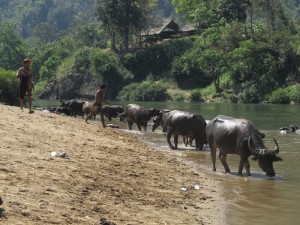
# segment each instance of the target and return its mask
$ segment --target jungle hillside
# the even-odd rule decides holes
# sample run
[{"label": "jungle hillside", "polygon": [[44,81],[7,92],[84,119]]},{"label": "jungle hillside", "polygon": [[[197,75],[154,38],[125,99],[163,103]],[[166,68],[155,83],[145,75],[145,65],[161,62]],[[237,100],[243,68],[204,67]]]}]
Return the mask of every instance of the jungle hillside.
[{"label": "jungle hillside", "polygon": [[108,84],[107,99],[134,101],[218,101],[240,103],[258,103],[263,102],[285,104],[300,103],[300,32],[299,0],[139,0],[63,0],[0,0],[0,102],[13,105],[18,103],[18,81],[15,76],[16,72],[22,65],[22,60],[29,57],[32,61],[32,68],[34,72],[34,98],[49,99],[93,98],[95,92],[101,83]]}]

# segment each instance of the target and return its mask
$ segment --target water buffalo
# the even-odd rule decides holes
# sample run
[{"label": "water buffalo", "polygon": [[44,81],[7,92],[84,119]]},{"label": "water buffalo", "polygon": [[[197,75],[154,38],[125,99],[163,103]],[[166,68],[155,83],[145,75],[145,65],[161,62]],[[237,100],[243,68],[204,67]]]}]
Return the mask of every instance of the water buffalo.
[{"label": "water buffalo", "polygon": [[60,107],[64,107],[68,108],[71,112],[71,116],[77,117],[75,116],[80,115],[82,116],[83,113],[82,110],[84,102],[84,101],[76,99],[72,99],[72,100],[63,101],[63,100],[60,101],[61,103]]},{"label": "water buffalo", "polygon": [[255,156],[251,159],[257,160],[260,167],[266,174],[267,176],[271,177],[275,176],[275,172],[273,168],[273,162],[283,160],[275,155],[279,152],[279,147],[275,139],[274,140],[276,146],[274,150],[267,150],[264,145],[263,141],[264,135],[257,130],[254,126],[253,123],[245,119],[237,119],[230,117],[220,115],[208,122],[206,129],[207,138],[211,152],[211,157],[213,165],[213,171],[216,171],[215,163],[216,161],[216,151],[217,147],[220,151],[219,157],[222,163],[226,173],[231,171],[230,170],[226,161],[227,154],[236,154],[240,155],[240,160],[238,174],[242,176],[242,171],[245,166],[247,176],[251,176],[250,169],[250,165],[248,159],[250,155]]},{"label": "water buffalo", "polygon": [[[172,110],[164,115],[164,126],[163,130],[167,131],[167,141],[171,149],[177,149],[178,141],[178,136],[180,135],[188,137],[194,137],[196,144],[196,149],[202,150],[203,146],[206,142],[206,122],[202,116],[200,115],[193,114],[189,112],[176,110]],[[172,135],[174,135],[174,146],[172,145],[170,140]]]},{"label": "water buffalo", "polygon": [[165,114],[173,110],[169,109],[161,109],[163,110],[159,110],[159,112],[158,112],[156,117],[153,120],[153,124],[152,129],[153,133],[155,131],[157,127],[162,126],[160,127],[164,127],[164,122],[166,119],[166,118]]},{"label": "water buffalo", "polygon": [[68,107],[64,106],[58,106],[55,111],[55,113],[60,114],[64,114],[68,116],[72,115],[71,114],[71,111]]},{"label": "water buffalo", "polygon": [[280,133],[285,133],[283,134],[288,133],[295,133],[300,134],[300,130],[299,126],[291,125],[290,124],[290,128],[286,127],[282,127],[278,130],[280,130]]},{"label": "water buffalo", "polygon": [[111,118],[115,118],[119,117],[120,114],[124,112],[124,108],[120,105],[106,105],[102,106],[102,111],[105,117],[107,117],[110,122],[113,119]]},{"label": "water buffalo", "polygon": [[[128,104],[125,109],[122,118],[124,115],[127,121],[129,130],[132,130],[132,127],[133,123],[136,123],[139,130],[141,131],[141,125],[144,129],[145,132],[146,130],[148,121],[153,117],[157,115],[159,110],[153,108],[149,109],[145,109],[145,108],[137,104]],[[122,119],[121,116],[120,119]]]},{"label": "water buffalo", "polygon": [[[88,116],[90,113],[92,109],[93,103],[87,101],[85,102],[84,103],[82,107],[82,117],[83,119],[84,115]],[[96,115],[94,115],[94,118],[96,118]]]}]

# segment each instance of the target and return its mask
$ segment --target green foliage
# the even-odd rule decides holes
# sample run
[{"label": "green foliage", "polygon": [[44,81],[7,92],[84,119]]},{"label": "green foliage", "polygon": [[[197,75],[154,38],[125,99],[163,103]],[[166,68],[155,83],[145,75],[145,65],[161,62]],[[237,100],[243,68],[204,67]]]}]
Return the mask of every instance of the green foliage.
[{"label": "green foliage", "polygon": [[65,58],[57,68],[56,73],[56,79],[59,80],[60,80],[73,73],[73,68],[75,61],[74,57],[67,57],[69,58]]},{"label": "green foliage", "polygon": [[156,46],[142,50],[131,53],[124,54],[123,62],[124,66],[135,76],[133,81],[139,82],[145,80],[145,74],[149,74],[151,73],[156,80],[161,79],[163,74],[169,75],[169,72],[172,65],[173,60],[183,54],[187,51],[193,46],[194,38],[184,38],[180,39],[171,40]]},{"label": "green foliage", "polygon": [[291,102],[300,103],[300,86],[299,84],[284,88],[279,88],[275,90],[267,96],[267,100],[271,103],[283,104],[287,104]]},{"label": "green foliage", "polygon": [[[300,52],[299,21],[295,13],[288,17],[285,1],[273,0],[269,1],[253,0],[249,6],[248,1],[224,0],[173,0],[174,5],[187,22],[197,26],[198,33],[193,36],[162,41],[146,48],[128,51],[119,55],[106,49],[109,45],[113,45],[114,40],[122,42],[123,48],[130,41],[134,41],[135,35],[149,22],[150,10],[154,1],[142,1],[98,0],[98,5],[108,7],[100,9],[111,10],[106,14],[98,13],[99,19],[115,19],[107,22],[108,26],[94,19],[94,0],[80,1],[38,0],[32,1],[13,0],[1,2],[0,15],[0,48],[1,58],[0,67],[14,71],[19,68],[23,59],[27,56],[33,60],[34,80],[37,84],[35,93],[43,90],[46,80],[59,79],[70,75],[83,76],[92,76],[98,80],[102,80],[110,84],[110,97],[115,97],[124,86],[130,82],[141,82],[135,83],[134,91],[127,90],[132,95],[131,99],[152,99],[155,91],[164,92],[153,86],[154,91],[143,85],[144,81],[153,82],[175,83],[174,86],[191,91],[188,98],[182,91],[172,97],[174,101],[193,100],[205,98],[238,96],[239,102],[256,103],[267,99],[271,102],[299,102],[299,89],[297,85],[300,80]],[[170,1],[160,0],[159,5],[168,5]],[[139,93],[143,98],[137,98]],[[171,15],[175,19],[178,15]],[[124,20],[128,14],[130,18]]]},{"label": "green foliage", "polygon": [[[154,1],[148,0],[147,1],[141,0],[121,1],[115,0],[97,0],[96,12],[98,20],[102,22],[103,25],[113,37],[118,33],[122,38],[122,43],[126,52],[128,48],[129,35],[141,31],[146,25],[147,17],[151,9],[151,4]],[[114,43],[112,48],[115,48]]]},{"label": "green foliage", "polygon": [[18,68],[22,65],[22,62],[25,57],[24,50],[25,50],[25,46],[22,40],[15,32],[12,27],[8,23],[4,23],[6,24],[0,25],[0,52],[1,58],[0,63],[0,67],[10,70],[14,70]]},{"label": "green foliage", "polygon": [[182,92],[178,92],[170,96],[171,97],[171,101],[176,102],[184,102],[185,101],[185,97],[183,93]]},{"label": "green foliage", "polygon": [[54,75],[58,66],[59,66],[61,62],[61,58],[55,55],[50,57],[44,62],[44,63],[39,72],[40,78],[40,80],[48,80],[53,77],[54,77]]},{"label": "green foliage", "polygon": [[284,88],[279,88],[277,89],[270,94],[268,98],[267,98],[270,103],[273,103],[286,104],[290,103],[290,98],[288,92],[288,90]]},{"label": "green foliage", "polygon": [[251,87],[249,87],[245,86],[242,90],[238,97],[239,100],[237,101],[240,103],[259,103],[260,101],[260,97],[259,93],[257,89],[253,84]]},{"label": "green foliage", "polygon": [[167,93],[167,89],[168,85],[164,83],[155,83],[148,81],[144,81],[140,83],[132,83],[124,87],[123,88],[119,93],[117,99],[121,100],[132,101],[163,101],[167,99],[168,97]]},{"label": "green foliage", "polygon": [[215,93],[215,88],[213,84],[211,84],[205,88],[200,89],[200,93],[203,98],[208,99],[212,98]]},{"label": "green foliage", "polygon": [[214,9],[216,9],[218,5],[218,1],[216,0],[207,1],[205,0],[172,0],[172,2],[175,6],[176,10],[176,12],[180,14],[189,22],[193,24],[200,24],[198,25],[200,29],[206,28],[210,26],[215,22],[216,14]]},{"label": "green foliage", "polygon": [[296,85],[294,85],[287,88],[288,89],[289,97],[290,95],[290,100],[296,103],[300,103],[300,85],[298,84]]},{"label": "green foliage", "polygon": [[47,85],[47,80],[42,80],[44,81],[41,81],[35,84],[34,89],[33,95],[35,96],[39,96],[44,90],[46,85]]},{"label": "green foliage", "polygon": [[102,51],[99,49],[93,49],[90,56],[91,66],[91,68],[94,74],[101,74],[104,76],[109,76],[112,71],[116,71],[116,67],[119,63],[119,60],[116,54],[111,51]]},{"label": "green foliage", "polygon": [[203,101],[201,94],[199,89],[194,89],[190,91],[190,99],[188,99],[192,102],[196,102]]},{"label": "green foliage", "polygon": [[0,102],[3,102],[11,105],[15,105],[18,101],[19,81],[16,77],[14,72],[12,71],[5,70],[1,68],[0,69]]}]

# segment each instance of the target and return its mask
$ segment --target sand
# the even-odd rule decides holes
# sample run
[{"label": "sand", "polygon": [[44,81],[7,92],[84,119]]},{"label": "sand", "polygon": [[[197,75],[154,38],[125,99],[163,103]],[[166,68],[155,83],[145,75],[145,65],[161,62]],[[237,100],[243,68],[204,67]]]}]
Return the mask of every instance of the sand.
[{"label": "sand", "polygon": [[[36,110],[33,114],[28,114],[28,110],[21,111],[19,107],[0,105],[0,133],[1,137],[0,178],[0,193],[3,203],[0,207],[0,223],[9,225],[82,224],[90,225],[95,224],[128,224],[132,225],[139,224],[153,225],[160,224],[165,225],[190,224],[223,224],[223,209],[222,205],[224,201],[218,180],[204,171],[200,171],[186,163],[178,156],[165,152],[152,149],[138,139],[136,135],[117,128],[104,128],[95,123],[86,124],[84,120],[74,118]],[[58,157],[50,155],[53,151],[66,153],[68,158]],[[200,189],[193,188],[193,184],[200,184]],[[182,187],[192,187],[186,191],[181,190]]]}]

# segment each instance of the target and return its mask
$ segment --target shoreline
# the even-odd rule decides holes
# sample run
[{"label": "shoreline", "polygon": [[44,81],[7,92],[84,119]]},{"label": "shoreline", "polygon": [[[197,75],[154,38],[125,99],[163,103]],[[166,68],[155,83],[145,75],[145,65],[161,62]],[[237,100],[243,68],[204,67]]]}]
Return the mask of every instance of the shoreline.
[{"label": "shoreline", "polygon": [[[177,156],[158,151],[148,146],[134,134],[116,128],[103,128],[93,123],[87,124],[83,121],[50,113],[46,113],[39,111],[29,115],[27,111],[21,112],[20,108],[4,105],[0,105],[1,116],[0,121],[2,139],[0,169],[0,195],[4,202],[1,208],[5,210],[7,216],[0,219],[5,224],[97,224],[102,218],[117,224],[203,224],[218,225],[224,218],[221,205],[225,203],[217,179],[205,172],[192,167]],[[70,159],[50,156],[52,150],[69,153]],[[181,191],[181,187],[200,183],[200,190]]]}]

